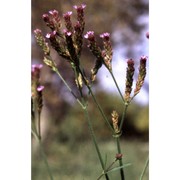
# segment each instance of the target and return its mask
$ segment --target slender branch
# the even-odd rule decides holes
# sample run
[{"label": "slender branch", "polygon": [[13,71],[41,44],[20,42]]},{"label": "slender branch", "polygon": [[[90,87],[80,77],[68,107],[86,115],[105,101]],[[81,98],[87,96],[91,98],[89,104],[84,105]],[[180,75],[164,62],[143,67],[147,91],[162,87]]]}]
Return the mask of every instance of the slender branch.
[{"label": "slender branch", "polygon": [[129,104],[126,104],[125,103],[124,108],[122,116],[119,127],[119,130],[122,131],[122,128],[124,121],[127,110]]},{"label": "slender branch", "polygon": [[109,171],[109,170],[114,164],[117,160],[117,157],[108,167],[104,172],[103,170],[103,173],[96,179],[99,180],[100,180],[103,175],[105,175],[105,173]]},{"label": "slender branch", "polygon": [[114,133],[114,129],[112,127],[105,114],[104,113],[104,112],[101,107],[96,98],[93,92],[92,91],[92,90],[89,84],[86,83],[86,79],[85,79],[84,75],[81,70],[79,66],[78,69],[83,79],[84,83],[88,89],[95,103],[103,118],[106,122],[110,129],[112,133]]},{"label": "slender branch", "polygon": [[66,82],[58,70],[54,71],[56,72],[65,85],[70,92],[73,96],[83,109],[84,109],[84,107],[80,100],[79,99],[74,93],[70,87]]},{"label": "slender branch", "polygon": [[123,101],[124,102],[125,102],[124,98],[118,85],[113,73],[111,69],[110,71],[108,68],[110,74],[111,74],[112,77],[115,84],[120,95]]},{"label": "slender branch", "polygon": [[[105,170],[105,166],[101,155],[100,149],[99,149],[95,134],[94,133],[93,127],[91,121],[87,110],[87,106],[83,106],[86,108],[83,109],[84,111],[85,116],[88,122],[88,126],[93,140],[93,142],[95,146],[96,151],[98,155],[98,157],[100,161],[103,171]],[[109,178],[107,174],[105,174],[106,180],[109,180]]]},{"label": "slender branch", "polygon": [[142,180],[144,176],[146,170],[149,163],[149,156],[148,156],[145,163],[143,170],[140,176],[140,179],[138,180]]},{"label": "slender branch", "polygon": [[104,112],[98,102],[90,87],[88,86],[89,91],[92,96],[93,99],[101,114],[103,118],[106,122],[112,132],[113,133],[114,133],[114,129],[112,127],[105,114],[104,113]]},{"label": "slender branch", "polygon": [[48,171],[48,172],[50,179],[51,180],[53,180],[53,177],[48,163],[47,158],[43,149],[42,143],[40,138],[39,140],[38,143],[39,141],[40,151],[45,164]]},{"label": "slender branch", "polygon": [[[120,155],[121,153],[120,140],[118,136],[116,139],[118,152]],[[120,170],[121,180],[125,180],[124,171],[122,167]],[[119,165],[122,166],[123,166],[123,162],[122,159],[123,158],[119,159]]]}]

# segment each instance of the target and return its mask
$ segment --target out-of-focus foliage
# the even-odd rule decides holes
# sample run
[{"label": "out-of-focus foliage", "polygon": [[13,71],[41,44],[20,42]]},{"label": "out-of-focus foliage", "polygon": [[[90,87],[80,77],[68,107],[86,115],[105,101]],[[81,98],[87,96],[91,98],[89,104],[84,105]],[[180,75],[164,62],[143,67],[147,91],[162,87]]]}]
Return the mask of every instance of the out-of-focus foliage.
[{"label": "out-of-focus foliage", "polygon": [[[95,149],[91,141],[80,142],[76,141],[71,145],[68,143],[60,143],[53,140],[48,145],[48,151],[46,151],[52,172],[55,180],[83,180],[81,179],[90,180],[95,180],[101,174],[102,170],[98,160],[97,155],[95,152]],[[124,169],[125,173],[126,180],[134,180],[139,179],[139,175],[141,174],[144,163],[147,157],[148,151],[148,143],[135,140],[127,140],[125,141],[121,141],[122,145],[123,155],[124,159],[124,163],[129,163],[130,161],[132,165]],[[32,180],[47,180],[48,173],[40,156],[33,156],[32,161]],[[104,142],[100,142],[100,146],[103,153],[103,159],[108,155],[107,164],[111,162],[112,159],[114,159],[116,152],[116,148],[114,145],[114,141],[108,141]],[[119,170],[109,174],[110,178],[113,180],[119,179]],[[144,180],[148,180],[148,168],[143,179]],[[118,166],[118,162],[114,165]],[[109,154],[105,154],[106,151]],[[101,179],[104,180],[104,178]]]}]

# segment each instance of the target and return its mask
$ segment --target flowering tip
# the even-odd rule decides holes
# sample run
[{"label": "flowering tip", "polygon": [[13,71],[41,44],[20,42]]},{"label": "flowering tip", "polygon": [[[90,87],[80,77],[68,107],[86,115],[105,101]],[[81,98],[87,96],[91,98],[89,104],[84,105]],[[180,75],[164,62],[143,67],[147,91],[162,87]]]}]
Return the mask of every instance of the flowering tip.
[{"label": "flowering tip", "polygon": [[71,36],[73,34],[71,32],[65,29],[63,31],[66,36]]},{"label": "flowering tip", "polygon": [[86,7],[86,4],[82,4],[79,6],[75,5],[73,6],[76,10],[83,9]]},{"label": "flowering tip", "polygon": [[45,22],[49,22],[49,15],[48,14],[44,14],[43,13],[42,18]]},{"label": "flowering tip", "polygon": [[46,38],[51,39],[51,38],[55,38],[55,36],[57,32],[56,31],[52,31],[54,32],[48,33],[46,34]]},{"label": "flowering tip", "polygon": [[63,16],[64,18],[69,17],[72,15],[72,11],[69,11],[63,14]]},{"label": "flowering tip", "polygon": [[55,17],[60,13],[56,10],[50,10],[49,13],[50,14]]},{"label": "flowering tip", "polygon": [[33,64],[32,67],[32,72],[34,72],[35,70],[39,70],[44,66],[41,64]]},{"label": "flowering tip", "polygon": [[110,33],[107,32],[102,34],[101,33],[100,37],[106,40],[109,40],[110,36]]},{"label": "flowering tip", "polygon": [[44,89],[44,86],[41,85],[37,87],[37,91],[40,92]]},{"label": "flowering tip", "polygon": [[89,39],[87,40],[93,41],[95,37],[94,36],[94,31],[88,31],[84,36],[84,38]]},{"label": "flowering tip", "polygon": [[141,56],[140,60],[147,61],[147,56],[143,55],[144,56]]},{"label": "flowering tip", "polygon": [[149,39],[149,32],[146,33],[146,38]]},{"label": "flowering tip", "polygon": [[39,34],[43,32],[39,29],[35,29],[34,32],[35,34]]},{"label": "flowering tip", "polygon": [[128,65],[132,65],[133,67],[134,63],[134,60],[130,59],[128,59],[127,62]]}]

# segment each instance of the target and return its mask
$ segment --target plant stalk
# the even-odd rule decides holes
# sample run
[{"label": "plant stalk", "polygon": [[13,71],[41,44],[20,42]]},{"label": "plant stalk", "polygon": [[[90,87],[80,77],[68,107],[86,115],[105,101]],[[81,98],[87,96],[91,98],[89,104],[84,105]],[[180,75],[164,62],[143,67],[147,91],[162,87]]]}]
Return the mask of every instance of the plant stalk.
[{"label": "plant stalk", "polygon": [[43,149],[42,143],[40,138],[38,142],[39,142],[40,151],[45,164],[50,178],[50,180],[53,180],[53,177],[48,163],[47,158]]},{"label": "plant stalk", "polygon": [[70,87],[66,82],[62,76],[57,69],[56,71],[55,71],[60,78],[63,82],[67,88],[73,96],[83,109],[84,109],[84,107],[80,100],[79,99],[74,93]]},{"label": "plant stalk", "polygon": [[[101,154],[99,147],[97,142],[96,137],[94,133],[93,127],[90,119],[89,116],[87,109],[87,106],[83,106],[86,108],[83,109],[84,111],[85,116],[88,122],[88,126],[92,137],[93,142],[95,146],[96,151],[98,155],[98,157],[100,161],[103,171],[105,171],[105,167]],[[109,180],[109,178],[107,174],[105,174],[106,180]]]},{"label": "plant stalk", "polygon": [[[120,140],[118,136],[116,139],[118,152],[120,155],[121,153]],[[121,180],[125,180],[125,177],[123,168],[120,169]],[[119,159],[119,165],[122,166],[123,166],[123,162],[122,159],[123,158]]]},{"label": "plant stalk", "polygon": [[122,116],[119,127],[120,132],[122,132],[122,128],[126,114],[127,110],[129,104],[125,104],[124,107],[123,113]]},{"label": "plant stalk", "polygon": [[148,156],[145,163],[143,170],[140,176],[140,179],[138,180],[142,180],[144,176],[146,170],[149,163],[149,156]]},{"label": "plant stalk", "polygon": [[125,102],[124,98],[118,85],[113,73],[111,69],[110,71],[108,68],[110,74],[111,74],[112,77],[118,91],[121,97],[123,102]]}]

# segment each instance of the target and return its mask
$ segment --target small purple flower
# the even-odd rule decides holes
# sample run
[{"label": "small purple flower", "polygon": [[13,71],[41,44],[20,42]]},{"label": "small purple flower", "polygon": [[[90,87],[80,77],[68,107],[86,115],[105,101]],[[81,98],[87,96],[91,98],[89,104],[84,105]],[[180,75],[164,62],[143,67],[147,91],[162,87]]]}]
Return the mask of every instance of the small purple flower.
[{"label": "small purple flower", "polygon": [[88,39],[90,41],[94,41],[95,40],[94,31],[88,31],[84,36],[84,38]]},{"label": "small purple flower", "polygon": [[42,18],[45,22],[49,22],[50,19],[48,14],[43,14]]},{"label": "small purple flower", "polygon": [[65,29],[63,31],[66,36],[71,36],[73,34],[71,32]]},{"label": "small purple flower", "polygon": [[37,69],[38,71],[44,66],[41,64],[33,64],[32,67],[32,72],[35,72]]},{"label": "small purple flower", "polygon": [[63,14],[63,16],[65,20],[68,19],[69,21],[71,14],[72,16],[72,11],[68,11],[67,13]]},{"label": "small purple flower", "polygon": [[73,6],[78,12],[80,10],[81,11],[87,6],[85,4],[81,4],[80,6],[75,5]]},{"label": "small purple flower", "polygon": [[147,61],[147,59],[148,57],[144,55],[142,56],[141,56],[140,60],[143,61]]},{"label": "small purple flower", "polygon": [[59,13],[57,10],[50,10],[49,13],[50,14],[54,17],[57,17]]},{"label": "small purple flower", "polygon": [[40,92],[44,89],[44,86],[41,85],[37,87],[37,91]]},{"label": "small purple flower", "polygon": [[46,34],[46,38],[50,39],[50,40],[55,38],[57,32],[56,31],[52,31],[54,32],[48,33]]},{"label": "small purple flower", "polygon": [[110,35],[111,34],[107,32],[102,34],[101,33],[100,37],[107,41],[109,41]]},{"label": "small purple flower", "polygon": [[34,32],[36,35],[41,34],[43,32],[39,29],[35,29]]}]

